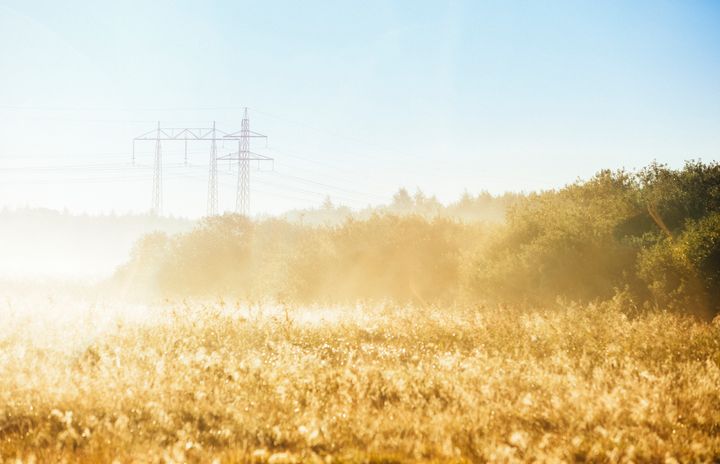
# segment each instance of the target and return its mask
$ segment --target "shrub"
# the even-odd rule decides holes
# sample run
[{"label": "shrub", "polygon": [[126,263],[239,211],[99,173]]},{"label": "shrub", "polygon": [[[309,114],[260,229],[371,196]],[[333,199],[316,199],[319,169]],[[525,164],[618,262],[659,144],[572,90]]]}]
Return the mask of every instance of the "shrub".
[{"label": "shrub", "polygon": [[[620,290],[638,306],[649,305],[708,315],[720,312],[720,164],[691,161],[678,171],[656,163],[634,174],[623,171],[602,171],[587,182],[579,181],[556,191],[504,197],[510,205],[505,225],[489,226],[434,214],[373,214],[361,219],[349,219],[338,225],[308,226],[275,219],[253,221],[235,214],[205,219],[195,231],[177,236],[152,235],[137,244],[130,263],[118,274],[152,282],[161,293],[172,296],[230,296],[248,300],[273,299],[285,302],[326,303],[378,300],[425,304],[438,303],[461,297],[509,304],[548,305],[560,299],[584,302],[610,299]],[[436,201],[419,193],[413,198],[403,190],[397,194],[393,205],[435,208]],[[462,207],[482,203],[467,196]]]},{"label": "shrub", "polygon": [[642,251],[638,261],[638,274],[647,283],[656,306],[691,312],[708,318],[720,312],[720,212],[715,212],[700,220],[690,221],[686,231],[675,240],[669,237],[654,246]]}]

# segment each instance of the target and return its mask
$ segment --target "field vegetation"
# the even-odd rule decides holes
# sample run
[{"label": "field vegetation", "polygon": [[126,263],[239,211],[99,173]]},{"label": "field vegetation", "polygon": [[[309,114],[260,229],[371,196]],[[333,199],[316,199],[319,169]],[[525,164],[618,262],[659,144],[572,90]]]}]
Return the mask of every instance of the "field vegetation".
[{"label": "field vegetation", "polygon": [[235,214],[206,218],[187,233],[150,233],[137,242],[127,262],[106,282],[67,298],[26,289],[22,298],[3,287],[0,334],[0,462],[325,462],[716,462],[720,460],[720,217],[720,164],[691,161],[678,170],[655,164],[637,172],[606,171],[558,190],[498,197],[468,195],[446,207],[423,195],[399,191],[391,205],[355,214],[328,201],[322,208],[282,218],[249,219]]},{"label": "field vegetation", "polygon": [[720,455],[720,327],[682,315],[651,311],[633,319],[625,315],[623,300],[597,305],[531,311],[484,309],[456,311],[390,307],[296,308],[286,315],[282,308],[265,308],[265,315],[218,304],[203,306],[168,306],[103,324],[97,311],[82,318],[31,323],[21,319],[3,326],[0,385],[3,408],[0,418],[0,455],[11,462],[83,461],[88,462],[452,462],[515,461],[684,462],[717,460]]},{"label": "field vegetation", "polygon": [[[159,233],[146,236],[136,245],[130,261],[115,276],[124,287],[165,297],[237,298],[251,302],[271,301],[300,304],[392,301],[419,305],[491,303],[523,307],[553,306],[558,299],[585,303],[605,301],[621,293],[638,309],[669,309],[710,319],[720,311],[720,164],[690,161],[679,171],[655,164],[635,173],[602,171],[588,181],[578,182],[558,190],[502,198],[507,208],[504,224],[449,217],[447,210],[423,207],[428,198],[400,191],[392,205],[364,218],[347,217],[341,224],[309,225],[278,219],[254,221],[233,214],[205,219],[190,233],[175,235]],[[459,202],[467,212],[489,202],[482,195]]]}]

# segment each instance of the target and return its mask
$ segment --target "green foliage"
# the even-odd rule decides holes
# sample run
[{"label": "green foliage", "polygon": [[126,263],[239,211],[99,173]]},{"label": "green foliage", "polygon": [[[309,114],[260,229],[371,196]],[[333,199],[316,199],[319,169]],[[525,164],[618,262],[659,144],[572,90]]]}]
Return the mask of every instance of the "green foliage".
[{"label": "green foliage", "polygon": [[623,286],[634,265],[632,248],[614,238],[614,230],[631,212],[630,196],[633,189],[632,178],[624,172],[613,173],[604,170],[588,182],[575,184],[560,190],[530,195],[519,202],[510,210],[507,227],[496,238],[490,247],[481,253],[471,271],[471,289],[480,295],[514,303],[524,302],[534,304],[551,301],[559,296],[575,300],[604,299],[611,297],[616,288]]},{"label": "green foliage", "polygon": [[704,277],[704,285],[709,294],[716,298],[720,298],[720,210],[712,213],[706,217],[691,224],[683,235],[682,242],[685,249],[685,254],[695,267]]},{"label": "green foliage", "polygon": [[694,313],[704,316],[720,313],[720,212],[714,212],[702,219],[688,222],[688,228],[675,240],[668,238],[651,247],[641,251],[638,262],[638,274],[648,285],[656,305]]},{"label": "green foliage", "polygon": [[654,164],[640,171],[637,176],[641,187],[639,194],[641,201],[656,208],[663,221],[672,232],[684,230],[687,220],[699,220],[711,213],[720,211],[720,165],[716,162],[707,164],[697,161],[688,161],[682,170],[672,170],[663,165]]},{"label": "green foliage", "polygon": [[[174,296],[231,296],[250,300],[273,299],[285,302],[321,303],[379,300],[428,304],[462,298],[512,304],[546,305],[559,299],[585,302],[611,299],[620,292],[637,306],[655,306],[710,316],[720,311],[720,164],[691,161],[678,171],[656,163],[638,172],[602,171],[587,181],[579,181],[556,191],[498,197],[464,195],[460,201],[446,207],[419,191],[413,196],[401,188],[390,205],[364,217],[348,217],[341,224],[315,226],[279,220],[253,221],[234,215],[206,219],[197,230],[175,237],[151,236],[141,241],[124,273],[154,280],[162,294]],[[502,203],[506,223],[494,226],[466,220],[474,207],[484,211]],[[328,198],[322,211],[335,215],[336,208]]]},{"label": "green foliage", "polygon": [[710,316],[720,310],[718,303],[720,272],[719,235],[720,189],[720,167],[717,163],[705,164],[690,160],[682,170],[672,170],[656,163],[633,175],[623,171],[603,171],[587,182],[579,182],[560,190],[531,195],[516,203],[510,211],[506,228],[476,260],[469,279],[471,289],[478,295],[511,302],[542,303],[558,298],[578,300],[607,299],[620,289],[626,289],[634,299],[659,306]]}]

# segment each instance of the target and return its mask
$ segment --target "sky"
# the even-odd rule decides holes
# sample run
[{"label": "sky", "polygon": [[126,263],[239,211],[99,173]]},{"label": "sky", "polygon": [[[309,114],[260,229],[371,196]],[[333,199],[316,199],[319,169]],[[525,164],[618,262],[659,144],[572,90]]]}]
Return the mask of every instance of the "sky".
[{"label": "sky", "polygon": [[[322,2],[162,1],[0,1],[0,208],[43,207],[90,213],[144,212],[151,208],[153,142],[138,143],[135,166],[132,162],[132,138],[161,124],[168,127],[217,127],[228,132],[239,131],[243,108],[248,106],[252,130],[268,135],[267,142],[254,139],[251,149],[276,161],[253,166],[251,174],[251,212],[276,214],[289,209],[319,206],[328,195],[333,202],[357,208],[388,201],[400,186],[435,196],[447,203],[464,193],[522,191],[557,188],[605,169],[638,169],[654,160],[679,168],[686,159],[718,160],[720,153],[720,6],[717,1],[564,2],[404,1]],[[183,142],[163,143],[163,213],[171,216],[200,217],[206,210],[209,143],[190,143],[187,167]],[[221,163],[220,207],[223,211],[235,208],[236,167]],[[219,148],[222,155],[238,149],[229,143]]]}]

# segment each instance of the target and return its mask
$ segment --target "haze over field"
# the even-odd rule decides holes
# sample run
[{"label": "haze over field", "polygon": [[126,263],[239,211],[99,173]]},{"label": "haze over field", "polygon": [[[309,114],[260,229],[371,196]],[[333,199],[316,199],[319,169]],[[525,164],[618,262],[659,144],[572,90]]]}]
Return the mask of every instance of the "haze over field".
[{"label": "haze over field", "polygon": [[0,463],[288,463],[651,462],[720,462],[720,5],[716,2],[387,2],[187,2],[0,1]]}]

